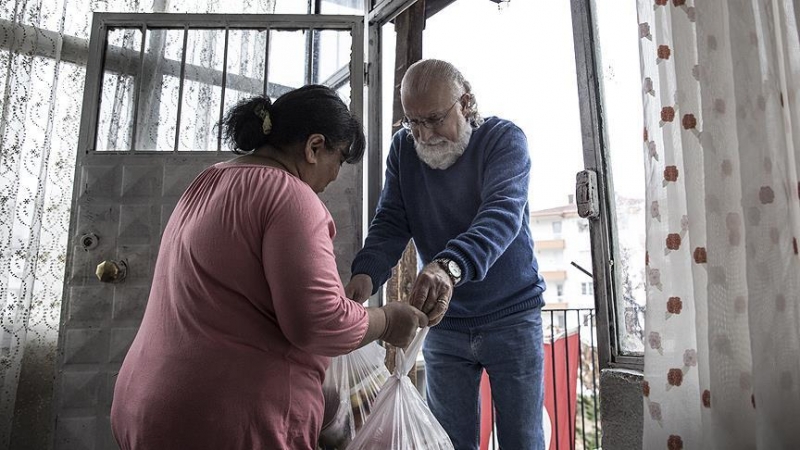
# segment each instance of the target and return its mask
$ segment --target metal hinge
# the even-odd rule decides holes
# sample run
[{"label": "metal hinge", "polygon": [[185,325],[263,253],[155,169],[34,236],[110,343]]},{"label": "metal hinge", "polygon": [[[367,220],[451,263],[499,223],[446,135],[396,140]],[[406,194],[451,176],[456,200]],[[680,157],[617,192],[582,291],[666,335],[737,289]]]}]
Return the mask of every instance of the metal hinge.
[{"label": "metal hinge", "polygon": [[364,62],[364,85],[369,85],[369,81],[370,63],[368,62]]},{"label": "metal hinge", "polygon": [[576,200],[579,217],[591,219],[599,217],[599,201],[597,181],[597,176],[595,171],[591,170],[585,170],[577,173],[576,178]]}]

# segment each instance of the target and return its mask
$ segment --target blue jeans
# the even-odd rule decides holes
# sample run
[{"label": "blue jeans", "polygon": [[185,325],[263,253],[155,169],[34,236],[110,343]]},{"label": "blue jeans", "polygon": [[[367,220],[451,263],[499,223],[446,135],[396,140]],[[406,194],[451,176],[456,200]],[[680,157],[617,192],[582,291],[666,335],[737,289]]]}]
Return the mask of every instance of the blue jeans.
[{"label": "blue jeans", "polygon": [[544,450],[544,439],[542,426],[544,358],[541,312],[540,307],[530,310],[516,313],[489,324],[462,331],[443,330],[433,326],[426,338],[423,349],[426,368],[426,379],[428,406],[450,437],[456,450],[477,450],[480,430],[479,382],[484,367],[489,377],[494,405],[498,441],[501,449],[516,450]]}]

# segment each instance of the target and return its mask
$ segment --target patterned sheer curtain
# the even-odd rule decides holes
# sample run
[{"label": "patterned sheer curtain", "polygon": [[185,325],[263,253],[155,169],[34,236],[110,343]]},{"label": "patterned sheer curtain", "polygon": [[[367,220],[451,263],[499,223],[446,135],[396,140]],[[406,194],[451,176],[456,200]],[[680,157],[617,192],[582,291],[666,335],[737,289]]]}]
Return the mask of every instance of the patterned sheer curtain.
[{"label": "patterned sheer curtain", "polygon": [[647,300],[644,399],[644,449],[800,449],[800,257],[797,250],[800,238],[800,53],[796,5],[790,0],[638,0],[640,47],[643,87],[645,156],[647,191]]},{"label": "patterned sheer curtain", "polygon": [[[13,430],[25,417],[49,415],[57,343],[73,181],[89,34],[92,12],[276,13],[276,0],[95,0],[5,0],[0,3],[0,144],[0,448],[8,448]],[[287,13],[306,13],[307,2],[284,2]],[[120,84],[114,97],[121,103],[129,92]],[[213,65],[219,62],[208,60],[197,63]]]}]

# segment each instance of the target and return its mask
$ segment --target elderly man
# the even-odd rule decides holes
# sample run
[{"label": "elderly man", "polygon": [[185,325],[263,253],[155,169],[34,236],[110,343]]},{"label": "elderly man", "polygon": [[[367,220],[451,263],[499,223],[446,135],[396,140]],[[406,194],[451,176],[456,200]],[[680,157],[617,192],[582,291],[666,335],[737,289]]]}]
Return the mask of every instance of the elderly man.
[{"label": "elderly man", "polygon": [[477,449],[479,432],[479,386],[482,369],[486,369],[491,383],[500,447],[518,450],[543,449],[542,416],[543,390],[543,338],[540,312],[545,284],[538,271],[529,224],[528,195],[530,160],[524,132],[509,121],[493,117],[482,120],[469,84],[452,64],[437,60],[424,60],[411,65],[403,79],[400,92],[404,111],[403,128],[394,135],[387,162],[385,184],[365,244],[352,263],[353,278],[345,289],[349,297],[361,302],[386,282],[409,240],[413,240],[423,267],[413,287],[410,301],[428,315],[432,327],[423,348],[426,367],[428,404],[453,441],[456,449]]}]

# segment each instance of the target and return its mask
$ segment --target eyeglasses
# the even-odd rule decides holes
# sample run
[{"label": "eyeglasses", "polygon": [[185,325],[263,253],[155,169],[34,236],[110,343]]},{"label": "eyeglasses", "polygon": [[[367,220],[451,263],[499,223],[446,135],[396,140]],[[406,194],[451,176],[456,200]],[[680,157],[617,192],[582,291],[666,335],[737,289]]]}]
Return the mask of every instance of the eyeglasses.
[{"label": "eyeglasses", "polygon": [[410,130],[416,128],[420,125],[428,129],[436,129],[442,125],[455,105],[461,100],[459,99],[454,102],[439,118],[417,119],[412,119],[405,117],[401,120],[401,124],[405,129]]}]

